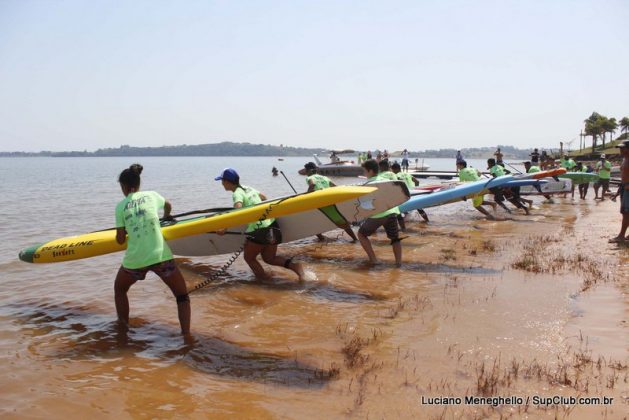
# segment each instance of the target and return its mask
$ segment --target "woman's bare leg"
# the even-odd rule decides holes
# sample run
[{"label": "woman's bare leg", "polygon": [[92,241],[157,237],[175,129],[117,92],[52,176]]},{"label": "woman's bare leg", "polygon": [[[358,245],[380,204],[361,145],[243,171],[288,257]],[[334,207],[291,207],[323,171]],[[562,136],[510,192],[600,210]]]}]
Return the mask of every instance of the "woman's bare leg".
[{"label": "woman's bare leg", "polygon": [[116,277],[114,285],[115,297],[115,303],[118,320],[125,325],[128,325],[129,321],[129,302],[127,294],[129,289],[137,280],[133,279],[121,266]]}]

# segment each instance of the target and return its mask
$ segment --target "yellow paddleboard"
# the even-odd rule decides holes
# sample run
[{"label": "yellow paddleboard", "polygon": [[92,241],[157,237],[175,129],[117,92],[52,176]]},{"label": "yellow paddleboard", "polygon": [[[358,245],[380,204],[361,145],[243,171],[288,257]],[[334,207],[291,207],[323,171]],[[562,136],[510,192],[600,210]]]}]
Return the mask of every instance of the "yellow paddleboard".
[{"label": "yellow paddleboard", "polygon": [[[183,220],[171,225],[162,227],[163,236],[167,241],[201,233],[211,232],[270,218],[274,218],[328,206],[355,198],[375,191],[378,188],[363,186],[339,186],[304,194],[300,194],[269,201],[253,206],[191,219]],[[87,258],[119,251],[126,249],[126,243],[121,245],[116,242],[116,229],[110,229],[74,236],[66,237],[29,247],[20,252],[19,257],[22,261],[33,263],[49,263],[67,261]]]}]

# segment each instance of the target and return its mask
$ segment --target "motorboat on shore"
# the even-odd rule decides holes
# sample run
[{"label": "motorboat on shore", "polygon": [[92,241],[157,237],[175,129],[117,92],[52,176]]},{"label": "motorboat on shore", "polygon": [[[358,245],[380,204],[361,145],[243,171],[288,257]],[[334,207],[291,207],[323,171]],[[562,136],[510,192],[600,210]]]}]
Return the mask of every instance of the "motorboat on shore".
[{"label": "motorboat on shore", "polygon": [[[325,164],[322,163],[315,153],[313,157],[317,167],[317,173],[326,176],[338,176],[357,177],[364,174],[362,166],[357,164],[353,161],[349,160],[338,160]],[[299,170],[299,175],[306,175],[306,170],[303,168]]]}]

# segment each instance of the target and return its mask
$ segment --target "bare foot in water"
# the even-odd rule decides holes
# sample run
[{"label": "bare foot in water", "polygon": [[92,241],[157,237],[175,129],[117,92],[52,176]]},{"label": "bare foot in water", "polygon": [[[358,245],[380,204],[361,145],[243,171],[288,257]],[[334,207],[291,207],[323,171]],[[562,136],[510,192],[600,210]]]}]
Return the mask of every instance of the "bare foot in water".
[{"label": "bare foot in water", "polygon": [[306,277],[304,270],[304,269],[301,263],[291,262],[289,266],[289,268],[297,274],[299,278],[300,283],[301,282],[305,281]]}]

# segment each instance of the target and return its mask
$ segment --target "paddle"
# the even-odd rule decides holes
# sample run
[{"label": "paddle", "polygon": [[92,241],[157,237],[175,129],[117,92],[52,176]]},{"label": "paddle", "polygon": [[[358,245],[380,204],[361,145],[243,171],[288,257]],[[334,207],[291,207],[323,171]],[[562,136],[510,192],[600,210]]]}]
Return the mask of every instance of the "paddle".
[{"label": "paddle", "polygon": [[[195,210],[173,215],[171,215],[167,218],[160,218],[160,226],[167,226],[174,223],[168,223],[169,222],[176,222],[175,218],[196,214],[206,214],[210,215],[235,209],[232,207],[219,207],[215,208],[211,208],[202,210]],[[108,228],[99,230],[92,232],[100,232],[104,231],[113,230],[117,228],[115,227]],[[166,221],[167,223],[162,223]]]},{"label": "paddle", "polygon": [[214,213],[222,212],[230,210],[234,210],[234,208],[232,207],[219,207],[215,208],[211,208],[202,210],[195,210],[178,214],[172,215],[170,215],[168,219],[163,218],[159,220],[166,221],[179,217],[181,217],[195,214]]},{"label": "paddle", "polygon": [[522,174],[522,172],[518,169],[514,167],[510,164],[506,163],[507,167],[508,166],[520,174]]},{"label": "paddle", "polygon": [[294,192],[296,195],[297,193],[297,191],[296,190],[290,182],[282,170],[280,170],[280,172],[287,182],[291,188]]}]

